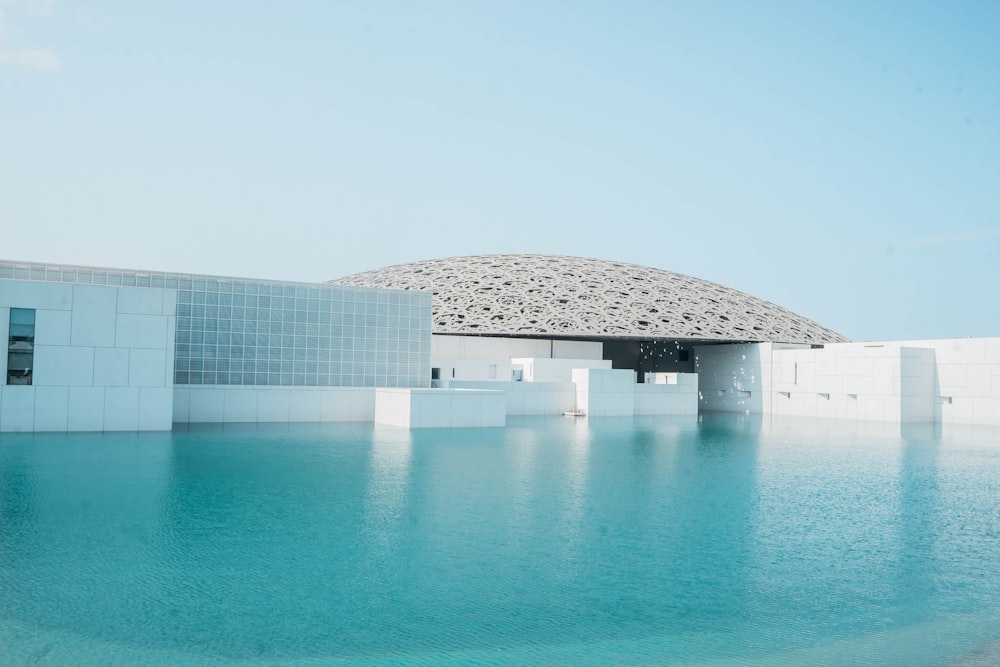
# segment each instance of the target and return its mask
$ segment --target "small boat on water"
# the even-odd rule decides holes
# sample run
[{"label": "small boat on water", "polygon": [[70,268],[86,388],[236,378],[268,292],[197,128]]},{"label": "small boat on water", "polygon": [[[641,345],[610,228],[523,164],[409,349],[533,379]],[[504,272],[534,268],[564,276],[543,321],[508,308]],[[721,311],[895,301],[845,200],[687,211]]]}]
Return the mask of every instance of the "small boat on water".
[{"label": "small boat on water", "polygon": [[569,410],[563,412],[563,416],[583,417],[587,415],[584,410],[578,408]]}]

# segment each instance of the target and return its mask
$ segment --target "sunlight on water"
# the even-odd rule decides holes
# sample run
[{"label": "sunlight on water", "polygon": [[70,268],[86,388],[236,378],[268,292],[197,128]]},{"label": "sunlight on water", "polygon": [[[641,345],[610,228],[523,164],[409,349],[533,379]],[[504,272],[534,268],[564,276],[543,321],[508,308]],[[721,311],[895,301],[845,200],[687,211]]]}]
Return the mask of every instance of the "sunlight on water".
[{"label": "sunlight on water", "polygon": [[987,665],[1000,659],[1000,439],[995,431],[969,428],[942,435],[931,428],[752,418],[707,414],[699,418],[519,419],[504,429],[412,431],[363,425],[204,427],[168,434],[4,434],[0,439],[0,659],[2,665],[458,664]]}]

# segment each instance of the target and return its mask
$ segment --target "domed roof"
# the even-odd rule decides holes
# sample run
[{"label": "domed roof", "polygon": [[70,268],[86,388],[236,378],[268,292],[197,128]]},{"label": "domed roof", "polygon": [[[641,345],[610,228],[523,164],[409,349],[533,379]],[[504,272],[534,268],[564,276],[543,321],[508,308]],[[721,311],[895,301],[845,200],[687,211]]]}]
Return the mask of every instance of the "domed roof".
[{"label": "domed roof", "polygon": [[844,342],[844,336],[771,303],[713,283],[664,270],[605,260],[543,255],[482,255],[429,260],[383,268],[328,281],[335,284],[414,290],[433,291],[433,332],[439,334],[489,335],[538,337],[651,339],[656,338],[714,341],[764,341],[794,343]]}]

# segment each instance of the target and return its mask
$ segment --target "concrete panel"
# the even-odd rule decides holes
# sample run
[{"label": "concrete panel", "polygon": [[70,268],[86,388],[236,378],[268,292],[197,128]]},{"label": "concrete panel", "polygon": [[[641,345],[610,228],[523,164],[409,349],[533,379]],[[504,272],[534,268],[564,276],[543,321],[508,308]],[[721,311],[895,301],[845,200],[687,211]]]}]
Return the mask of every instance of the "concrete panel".
[{"label": "concrete panel", "polygon": [[20,386],[0,385],[2,392],[2,399],[0,399],[0,431],[11,432],[31,432],[34,428],[34,408],[36,387],[30,386]]},{"label": "concrete panel", "polygon": [[[35,345],[50,345],[67,346],[71,344],[71,312],[67,310],[47,310],[37,309],[35,325]],[[2,327],[2,331],[8,331],[7,327]]]},{"label": "concrete panel", "polygon": [[257,422],[258,390],[251,388],[227,388],[224,392],[224,422]]},{"label": "concrete panel", "polygon": [[104,411],[105,387],[69,387],[69,406],[67,426],[69,431],[100,431],[104,429]]},{"label": "concrete panel", "polygon": [[411,408],[410,391],[406,389],[386,388],[377,388],[375,394],[375,424],[409,428],[411,424]]},{"label": "concrete panel", "polygon": [[167,341],[167,317],[158,315],[146,315],[118,314],[117,319],[116,337],[117,347],[166,349]]},{"label": "concrete panel", "polygon": [[162,349],[135,349],[130,350],[129,377],[129,386],[150,387],[163,387],[165,376],[167,372],[166,362],[167,352]]},{"label": "concrete panel", "polygon": [[104,412],[104,431],[137,431],[139,427],[139,388],[107,387],[105,391]]},{"label": "concrete panel", "polygon": [[332,389],[321,392],[321,421],[328,422],[345,422],[350,421],[351,407],[350,393],[346,391]]},{"label": "concrete panel", "polygon": [[224,417],[224,386],[212,386],[190,387],[189,422],[194,423],[208,422],[213,423],[223,422]]},{"label": "concrete panel", "polygon": [[118,292],[117,312],[127,314],[152,315],[162,315],[164,290],[153,288],[119,287]]},{"label": "concrete panel", "polygon": [[34,359],[34,384],[41,386],[92,386],[94,375],[94,349],[87,347],[53,346],[36,345]]},{"label": "concrete panel", "polygon": [[176,290],[167,289],[163,291],[162,310],[160,314],[171,317],[176,315],[177,294]]},{"label": "concrete panel", "polygon": [[311,389],[291,389],[289,392],[289,421],[296,422],[320,422],[322,413],[321,407],[322,399],[319,391]]},{"label": "concrete panel", "polygon": [[65,432],[68,427],[68,404],[69,388],[64,386],[60,387],[35,387],[34,416],[34,431],[48,431]]},{"label": "concrete panel", "polygon": [[183,386],[174,386],[173,391],[173,410],[172,421],[178,423],[188,423],[190,420],[190,391],[189,387]]},{"label": "concrete panel", "polygon": [[167,317],[167,331],[166,358],[164,370],[163,385],[168,387],[173,385],[174,379],[176,333],[176,317]]},{"label": "concrete panel", "polygon": [[163,431],[171,429],[172,419],[173,389],[169,387],[147,388],[139,388],[139,430],[152,430]]},{"label": "concrete panel", "polygon": [[55,310],[68,310],[72,307],[73,299],[73,286],[66,284],[5,280],[1,280],[0,285],[0,306],[7,308],[25,308]]},{"label": "concrete panel", "polygon": [[9,308],[5,307],[0,307],[0,332],[3,332],[3,335],[9,336]]},{"label": "concrete panel", "polygon": [[71,344],[77,346],[116,347],[115,337],[117,320],[117,289],[110,287],[102,287],[82,285],[73,285]]},{"label": "concrete panel", "polygon": [[122,348],[106,348],[100,347],[94,349],[94,363],[93,386],[116,386],[123,387],[129,385],[129,350]]},{"label": "concrete panel", "polygon": [[286,389],[276,389],[272,390],[266,390],[258,392],[258,421],[263,422],[285,422],[289,421],[290,413],[290,392]]},{"label": "concrete panel", "polygon": [[352,391],[350,395],[350,420],[356,422],[370,422],[374,420],[375,408],[375,388],[367,388],[363,390]]}]

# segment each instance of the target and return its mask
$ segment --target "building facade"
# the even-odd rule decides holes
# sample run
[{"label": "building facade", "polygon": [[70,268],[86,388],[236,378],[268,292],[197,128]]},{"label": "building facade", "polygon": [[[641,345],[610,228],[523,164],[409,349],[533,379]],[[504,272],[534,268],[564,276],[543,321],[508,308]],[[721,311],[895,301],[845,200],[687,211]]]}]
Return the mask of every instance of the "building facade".
[{"label": "building facade", "polygon": [[280,421],[361,420],[372,415],[375,387],[413,388],[430,387],[430,295],[423,293],[209,276],[9,262],[0,262],[0,330],[9,332],[5,382],[0,391],[0,430],[165,430],[175,421]]}]

